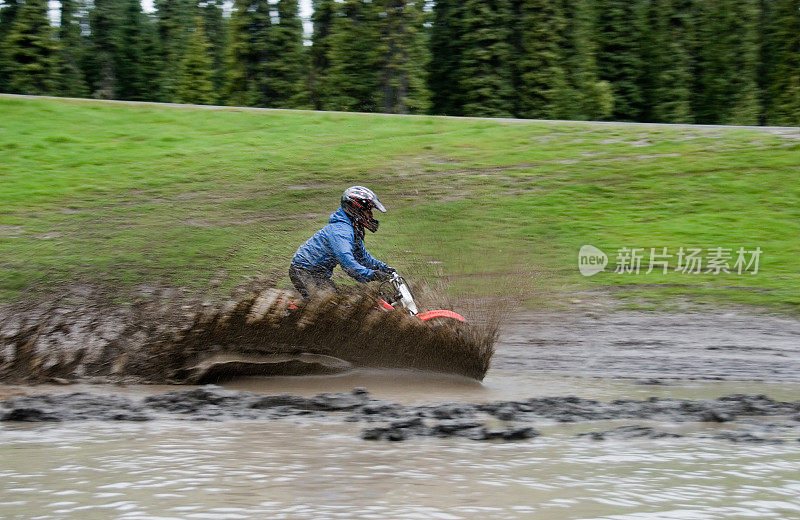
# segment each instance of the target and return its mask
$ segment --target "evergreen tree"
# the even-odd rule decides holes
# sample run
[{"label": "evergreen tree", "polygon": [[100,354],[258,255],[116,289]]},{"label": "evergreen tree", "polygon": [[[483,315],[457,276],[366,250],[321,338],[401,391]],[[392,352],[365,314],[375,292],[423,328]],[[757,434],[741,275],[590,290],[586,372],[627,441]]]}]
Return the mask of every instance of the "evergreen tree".
[{"label": "evergreen tree", "polygon": [[775,0],[768,15],[765,34],[768,47],[764,56],[765,66],[766,91],[768,103],[767,121],[772,125],[800,125],[800,0]]},{"label": "evergreen tree", "polygon": [[87,78],[92,89],[92,95],[97,98],[104,99],[113,99],[116,93],[117,79],[116,74],[115,61],[118,45],[116,40],[120,23],[120,5],[118,0],[94,0],[94,6],[89,13],[90,29],[90,62],[86,68],[87,72]]},{"label": "evergreen tree", "polygon": [[120,25],[114,29],[114,57],[113,61],[116,80],[115,91],[115,98],[126,100],[145,100],[152,94],[151,86],[147,82],[146,72],[147,64],[156,56],[149,56],[145,53],[149,47],[147,40],[149,34],[145,26],[149,22],[146,16],[142,11],[140,0],[121,0]]},{"label": "evergreen tree", "polygon": [[613,112],[613,94],[609,83],[598,79],[597,48],[594,30],[597,16],[591,0],[562,0],[567,22],[564,33],[564,47],[568,86],[567,95],[569,110],[568,118],[583,120],[600,120],[609,118]]},{"label": "evergreen tree", "polygon": [[366,0],[345,0],[341,5],[341,14],[334,20],[329,37],[330,49],[328,59],[330,64],[326,80],[324,109],[369,112],[378,111],[380,104],[379,88],[380,82],[380,54],[379,11],[374,2]]},{"label": "evergreen tree", "polygon": [[18,0],[3,0],[0,4],[0,42],[2,42],[5,35],[9,32],[15,18],[20,5]]},{"label": "evergreen tree", "polygon": [[459,110],[463,116],[508,117],[512,115],[514,96],[511,63],[513,59],[513,50],[510,43],[511,7],[508,0],[465,0],[462,5],[461,34],[462,47],[456,77],[462,105]]},{"label": "evergreen tree", "polygon": [[222,101],[225,86],[227,78],[226,69],[227,62],[228,34],[227,22],[223,15],[223,0],[208,0],[202,6],[202,14],[204,21],[204,30],[209,43],[213,62],[213,75],[212,80],[217,97],[217,101]]},{"label": "evergreen tree", "polygon": [[2,0],[0,3],[0,39],[2,39],[10,30],[11,25],[13,22],[20,5],[18,0]]},{"label": "evergreen tree", "polygon": [[693,0],[650,0],[648,12],[649,30],[646,36],[642,87],[645,101],[645,105],[642,115],[642,120],[671,123],[691,123],[693,119],[691,104],[691,96],[693,81],[691,54],[693,46],[691,39],[690,23]]},{"label": "evergreen tree", "polygon": [[758,35],[759,15],[758,0],[718,0],[714,2],[700,2],[696,3],[697,51],[696,87],[693,99],[693,108],[697,123],[720,124],[757,124],[760,116],[760,105],[757,81],[759,48]]},{"label": "evergreen tree", "polygon": [[227,103],[235,105],[253,106],[257,105],[264,106],[266,100],[263,85],[269,58],[271,20],[269,0],[235,0],[232,18],[232,38],[227,95]]},{"label": "evergreen tree", "polygon": [[194,0],[155,0],[156,11],[161,58],[165,72],[161,82],[161,91],[160,96],[163,101],[175,101],[176,79],[175,75],[169,72],[178,68],[185,53],[194,19],[197,14],[197,5]]},{"label": "evergreen tree", "polygon": [[597,37],[598,41],[598,60],[599,78],[609,82],[614,94],[614,108],[612,116],[616,120],[637,121],[642,117],[644,101],[641,88],[643,64],[642,53],[644,22],[643,17],[645,13],[642,2],[638,0],[602,0],[599,5]]},{"label": "evergreen tree", "polygon": [[760,46],[758,27],[760,9],[757,0],[731,0],[731,6],[734,14],[735,25],[733,30],[740,34],[739,44],[732,53],[739,66],[737,71],[732,71],[732,85],[731,90],[733,103],[727,117],[723,120],[724,124],[741,125],[757,125],[761,118],[760,93],[758,87],[758,78]]},{"label": "evergreen tree", "polygon": [[323,89],[327,84],[327,75],[329,67],[328,56],[330,52],[330,44],[328,40],[333,22],[337,12],[337,4],[335,0],[312,0],[313,12],[312,17],[313,31],[311,39],[309,80],[310,102],[315,109],[321,110],[327,96]]},{"label": "evergreen tree", "polygon": [[213,61],[210,51],[210,46],[204,32],[204,21],[197,16],[194,28],[187,43],[186,53],[181,62],[178,72],[176,84],[176,100],[181,103],[204,104],[211,104],[215,102],[217,96],[213,84]]},{"label": "evergreen tree", "polygon": [[271,27],[270,34],[270,45],[262,88],[264,104],[271,107],[292,108],[304,105],[302,96],[305,92],[305,78],[306,66],[305,52],[303,46],[303,28],[298,12],[298,0],[279,0],[277,4],[278,24]]},{"label": "evergreen tree", "polygon": [[59,48],[48,19],[47,0],[27,0],[19,8],[10,29],[5,38],[2,51],[6,65],[6,90],[12,93],[35,95],[57,95],[59,91],[59,71],[61,67],[58,58]]},{"label": "evergreen tree", "polygon": [[521,0],[515,26],[518,33],[519,55],[515,61],[517,65],[517,113],[519,117],[555,119],[568,118],[570,113],[565,55],[564,29],[567,23],[562,8],[560,0]]},{"label": "evergreen tree", "polygon": [[430,43],[431,55],[429,69],[428,82],[431,93],[432,112],[436,114],[458,115],[461,104],[461,94],[458,81],[458,71],[460,64],[462,47],[461,43],[462,33],[461,18],[462,12],[460,0],[436,0],[433,9],[433,24],[431,30]]},{"label": "evergreen tree", "polygon": [[18,10],[19,4],[17,0],[3,0],[0,10],[0,92],[8,92],[7,82],[7,78],[9,66],[4,51],[4,42],[12,26]]},{"label": "evergreen tree", "polygon": [[424,0],[384,0],[384,9],[381,20],[382,56],[382,64],[381,87],[384,113],[425,113],[430,105],[430,94],[427,87],[426,69],[429,58],[427,43],[424,32]]},{"label": "evergreen tree", "polygon": [[162,59],[161,47],[159,39],[157,22],[154,16],[149,14],[145,13],[143,18],[144,22],[141,33],[142,43],[142,54],[145,60],[140,69],[143,76],[141,83],[145,86],[146,90],[142,97],[149,101],[164,101],[161,95],[164,90],[162,87],[165,75],[165,69]]},{"label": "evergreen tree", "polygon": [[77,6],[75,0],[61,0],[59,36],[61,51],[61,86],[60,91],[62,95],[70,97],[85,97],[90,93],[84,78],[84,74],[81,65],[85,52],[85,43],[81,32],[81,28],[76,16]]},{"label": "evergreen tree", "polygon": [[758,30],[760,43],[759,66],[757,79],[762,109],[761,117],[759,121],[761,125],[770,124],[769,120],[774,116],[770,81],[774,68],[774,62],[779,42],[775,34],[777,30],[775,17],[779,0],[760,0],[760,17]]}]

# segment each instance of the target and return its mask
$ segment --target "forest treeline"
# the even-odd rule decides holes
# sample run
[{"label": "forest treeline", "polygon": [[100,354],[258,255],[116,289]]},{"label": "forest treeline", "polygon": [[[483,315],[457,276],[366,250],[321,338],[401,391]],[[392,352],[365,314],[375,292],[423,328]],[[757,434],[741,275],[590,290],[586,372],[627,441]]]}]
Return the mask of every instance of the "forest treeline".
[{"label": "forest treeline", "polygon": [[800,0],[314,0],[310,41],[306,41],[296,0],[234,0],[232,9],[219,0],[156,0],[152,14],[143,12],[140,0],[61,0],[59,23],[50,23],[47,0],[4,0],[0,14],[0,92],[150,101],[377,112],[561,119],[638,121],[678,123],[800,125]]}]

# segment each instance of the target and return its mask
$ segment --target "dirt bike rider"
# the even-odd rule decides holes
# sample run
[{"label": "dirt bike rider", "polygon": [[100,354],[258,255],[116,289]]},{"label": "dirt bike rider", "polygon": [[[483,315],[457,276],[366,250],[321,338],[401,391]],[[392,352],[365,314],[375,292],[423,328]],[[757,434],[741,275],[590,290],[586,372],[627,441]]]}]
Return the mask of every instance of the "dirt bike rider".
[{"label": "dirt bike rider", "polygon": [[372,210],[377,209],[381,212],[387,211],[374,192],[362,186],[352,186],[344,191],[341,200],[341,207],[329,217],[329,223],[298,248],[291,262],[289,273],[291,281],[304,298],[308,299],[316,292],[321,290],[336,291],[336,286],[330,279],[334,268],[338,263],[346,273],[360,282],[388,280],[395,270],[386,264],[375,259],[366,251],[363,243],[365,227],[374,233],[378,230],[379,221],[373,218]]}]

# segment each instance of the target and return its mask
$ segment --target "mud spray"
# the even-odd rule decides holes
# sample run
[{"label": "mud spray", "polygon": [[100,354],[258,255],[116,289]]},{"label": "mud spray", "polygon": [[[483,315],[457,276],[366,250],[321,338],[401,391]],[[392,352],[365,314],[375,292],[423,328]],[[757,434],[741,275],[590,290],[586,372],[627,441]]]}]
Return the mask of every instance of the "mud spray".
[{"label": "mud spray", "polygon": [[456,374],[482,380],[488,369],[499,328],[499,319],[491,317],[480,323],[466,324],[453,321],[423,322],[399,310],[387,311],[376,308],[377,294],[367,288],[342,288],[339,294],[325,296],[310,302],[299,302],[296,309],[289,308],[296,295],[271,287],[249,290],[219,305],[185,302],[172,293],[156,291],[132,305],[114,305],[94,291],[73,292],[47,307],[5,309],[0,316],[0,382],[26,383],[87,381],[91,382],[162,383],[191,384],[215,383],[241,375],[299,375],[343,372],[353,367],[409,368]]}]

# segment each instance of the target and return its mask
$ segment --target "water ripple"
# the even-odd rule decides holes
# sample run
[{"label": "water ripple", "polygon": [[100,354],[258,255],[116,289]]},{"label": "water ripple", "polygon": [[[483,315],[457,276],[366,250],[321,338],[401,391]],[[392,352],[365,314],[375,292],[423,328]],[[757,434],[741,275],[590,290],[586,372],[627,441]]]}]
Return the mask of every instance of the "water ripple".
[{"label": "water ripple", "polygon": [[417,439],[400,444],[366,443],[353,435],[353,425],[280,422],[193,423],[163,421],[139,424],[80,423],[37,426],[0,426],[0,518],[86,519],[90,518],[147,519],[226,519],[247,518],[296,519],[344,518],[450,519],[485,518],[613,519],[618,520],[660,519],[781,518],[800,517],[800,450],[796,444],[748,445],[696,438],[649,441],[596,443],[557,433],[522,443],[479,444],[459,439]]}]

